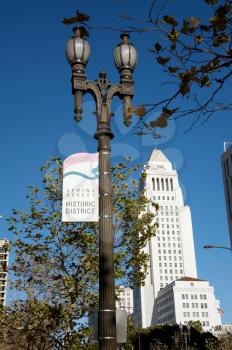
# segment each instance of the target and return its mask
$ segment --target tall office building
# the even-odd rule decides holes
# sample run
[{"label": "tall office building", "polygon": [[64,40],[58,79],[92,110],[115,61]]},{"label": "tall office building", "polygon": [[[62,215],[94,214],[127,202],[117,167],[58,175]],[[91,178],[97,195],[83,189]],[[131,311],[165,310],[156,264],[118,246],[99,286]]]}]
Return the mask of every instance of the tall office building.
[{"label": "tall office building", "polygon": [[[145,328],[157,323],[170,323],[179,322],[180,319],[174,297],[172,293],[172,306],[169,304],[169,312],[171,309],[171,317],[167,318],[161,317],[159,307],[165,305],[161,303],[167,302],[166,297],[162,300],[162,296],[169,287],[177,289],[177,287],[183,288],[184,284],[189,290],[188,280],[183,280],[184,277],[192,278],[192,294],[198,294],[199,290],[194,293],[194,284],[199,287],[200,280],[197,278],[197,274],[190,209],[184,202],[181,188],[179,184],[177,171],[173,168],[171,163],[160,150],[154,150],[145,168],[146,176],[144,186],[146,196],[160,205],[155,220],[159,225],[156,235],[150,240],[145,248],[145,252],[150,256],[150,267],[145,280],[145,285],[140,288],[134,288],[134,318],[137,326]],[[194,319],[192,313],[187,319],[183,312],[181,318],[182,323],[186,323],[189,320]],[[183,283],[172,284],[177,280]],[[152,207],[148,210],[155,210]],[[187,294],[182,291],[181,294]],[[211,325],[216,322],[210,322]],[[218,320],[216,323],[221,324]]]},{"label": "tall office building", "polygon": [[4,305],[5,307],[6,303],[7,281],[8,271],[8,267],[9,247],[9,241],[5,239],[0,239],[0,304]]},{"label": "tall office building", "polygon": [[221,158],[224,187],[226,205],[229,230],[230,235],[231,249],[232,247],[232,142],[225,142],[224,145],[224,152]]}]

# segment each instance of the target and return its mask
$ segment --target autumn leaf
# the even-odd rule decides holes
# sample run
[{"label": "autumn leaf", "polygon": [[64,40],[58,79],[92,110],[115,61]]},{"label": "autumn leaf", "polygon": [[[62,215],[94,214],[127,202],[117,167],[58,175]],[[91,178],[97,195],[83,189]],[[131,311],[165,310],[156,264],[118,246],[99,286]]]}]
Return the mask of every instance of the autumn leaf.
[{"label": "autumn leaf", "polygon": [[188,92],[189,94],[190,88],[189,84],[184,83],[186,84],[181,84],[180,87],[180,91],[182,95],[183,96],[185,96]]},{"label": "autumn leaf", "polygon": [[168,24],[173,25],[171,26],[175,27],[179,24],[178,23],[174,17],[166,15],[166,16],[163,17],[164,22],[166,22]]},{"label": "autumn leaf", "polygon": [[155,45],[155,47],[156,51],[160,51],[162,48],[162,46],[157,42]]},{"label": "autumn leaf", "polygon": [[179,67],[175,66],[168,66],[168,69],[170,73],[176,73],[179,69]]},{"label": "autumn leaf", "polygon": [[191,26],[197,27],[200,23],[200,19],[196,17],[192,16],[190,18],[189,16],[188,22],[189,22]]},{"label": "autumn leaf", "polygon": [[78,9],[76,12],[76,16],[68,18],[64,18],[62,22],[64,23],[62,24],[68,24],[66,25],[72,24],[78,22],[85,22],[89,20],[90,16],[83,13],[80,13]]},{"label": "autumn leaf", "polygon": [[167,127],[168,123],[168,120],[172,114],[173,115],[178,109],[178,108],[173,109],[169,109],[166,107],[164,107],[160,116],[155,120],[150,122],[150,127],[155,128],[163,128]]},{"label": "autumn leaf", "polygon": [[202,36],[198,35],[195,37],[195,40],[196,44],[201,44],[204,40],[204,38]]},{"label": "autumn leaf", "polygon": [[218,0],[204,0],[207,4],[214,5],[216,4]]},{"label": "autumn leaf", "polygon": [[140,106],[136,108],[135,108],[134,112],[137,116],[141,117],[145,116],[146,112],[145,106],[143,105]]},{"label": "autumn leaf", "polygon": [[166,57],[158,56],[156,58],[157,62],[161,65],[164,65],[170,61],[170,57]]}]

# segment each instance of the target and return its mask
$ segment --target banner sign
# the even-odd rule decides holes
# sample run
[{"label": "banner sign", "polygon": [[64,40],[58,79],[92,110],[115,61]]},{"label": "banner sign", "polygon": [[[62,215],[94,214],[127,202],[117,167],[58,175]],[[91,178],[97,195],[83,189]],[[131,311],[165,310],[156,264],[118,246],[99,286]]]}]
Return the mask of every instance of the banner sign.
[{"label": "banner sign", "polygon": [[62,211],[62,222],[97,222],[99,218],[99,186],[98,163],[98,153],[90,154],[92,153],[76,153],[66,158],[63,163],[63,188]]}]

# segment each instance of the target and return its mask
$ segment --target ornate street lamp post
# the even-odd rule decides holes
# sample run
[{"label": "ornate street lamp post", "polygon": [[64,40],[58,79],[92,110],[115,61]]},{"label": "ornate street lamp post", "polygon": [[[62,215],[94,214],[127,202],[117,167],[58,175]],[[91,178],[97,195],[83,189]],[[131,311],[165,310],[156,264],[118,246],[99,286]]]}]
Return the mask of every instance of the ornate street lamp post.
[{"label": "ornate street lamp post", "polygon": [[84,94],[89,93],[92,95],[96,103],[97,130],[94,136],[98,141],[99,161],[99,264],[99,345],[101,350],[116,350],[116,328],[115,305],[114,272],[113,246],[112,213],[112,197],[110,167],[110,139],[114,138],[110,127],[111,107],[111,99],[116,95],[123,100],[124,114],[124,122],[127,127],[131,122],[131,117],[129,110],[134,92],[134,83],[132,78],[132,74],[136,64],[137,58],[136,50],[129,40],[129,34],[121,34],[121,43],[114,49],[114,58],[115,64],[120,74],[120,83],[111,86],[110,82],[106,78],[106,73],[100,73],[97,81],[91,81],[86,79],[85,72],[85,67],[88,61],[90,51],[90,47],[83,33],[83,28],[76,26],[73,30],[74,34],[67,43],[66,52],[67,59],[72,68],[72,92],[74,96],[74,109],[76,122],[79,122],[82,118],[82,99]]},{"label": "ornate street lamp post", "polygon": [[181,349],[183,349],[183,339],[184,341],[184,349],[188,349],[188,341],[190,341],[190,330],[191,328],[189,324],[185,327],[187,327],[187,331],[183,329],[185,328],[184,327],[180,322],[179,326],[180,332],[181,345]]}]

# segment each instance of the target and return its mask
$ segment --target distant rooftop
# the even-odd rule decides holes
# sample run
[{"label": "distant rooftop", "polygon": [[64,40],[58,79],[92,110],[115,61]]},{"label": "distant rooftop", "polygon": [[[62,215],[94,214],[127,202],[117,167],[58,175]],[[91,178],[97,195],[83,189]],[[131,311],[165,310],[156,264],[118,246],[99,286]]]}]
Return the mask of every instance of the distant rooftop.
[{"label": "distant rooftop", "polygon": [[189,282],[194,281],[206,281],[206,280],[195,278],[186,276],[184,277],[183,277],[177,280],[178,281],[191,281]]}]

